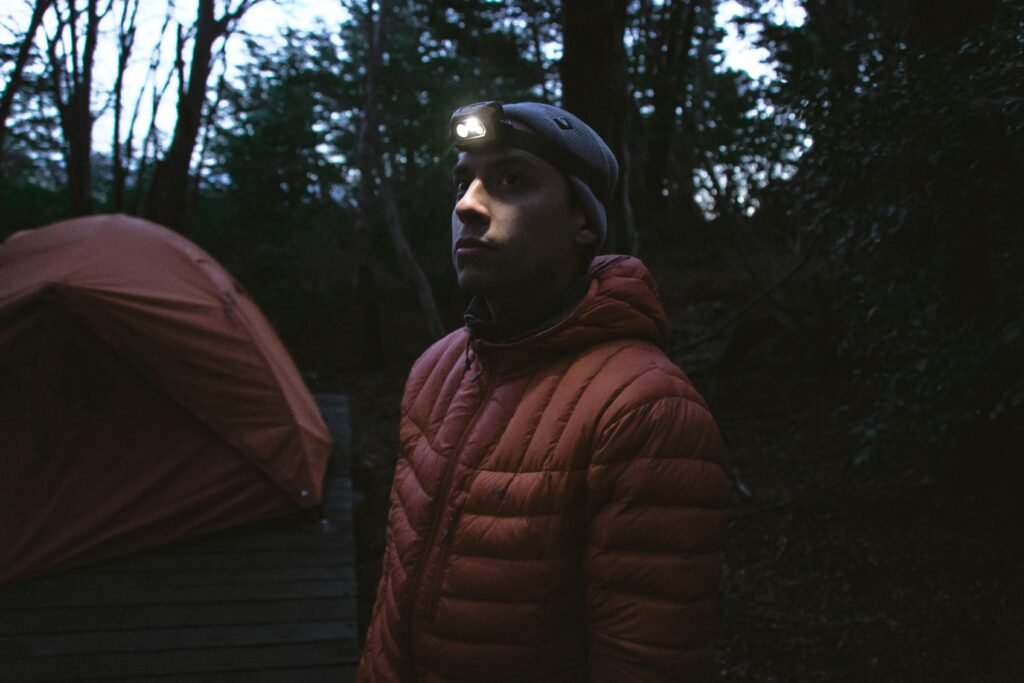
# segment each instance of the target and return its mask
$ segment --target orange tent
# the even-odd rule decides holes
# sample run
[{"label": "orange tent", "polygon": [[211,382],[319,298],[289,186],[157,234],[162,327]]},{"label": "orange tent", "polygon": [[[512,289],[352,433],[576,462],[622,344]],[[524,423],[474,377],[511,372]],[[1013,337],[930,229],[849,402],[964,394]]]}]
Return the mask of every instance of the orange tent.
[{"label": "orange tent", "polygon": [[216,261],[182,236],[155,224],[119,215],[75,219],[16,234],[0,245],[0,583],[101,559],[318,504],[331,445],[327,429],[291,358],[256,305]]}]

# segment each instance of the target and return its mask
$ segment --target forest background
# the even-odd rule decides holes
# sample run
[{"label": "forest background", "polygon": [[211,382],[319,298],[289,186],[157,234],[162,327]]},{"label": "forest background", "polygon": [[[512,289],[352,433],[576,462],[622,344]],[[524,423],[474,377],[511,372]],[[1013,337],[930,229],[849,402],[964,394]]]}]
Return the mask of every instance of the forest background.
[{"label": "forest background", "polygon": [[[248,37],[238,24],[260,0],[200,0],[187,22],[170,9],[158,23],[158,47],[143,55],[137,48],[142,0],[33,0],[5,30],[0,105],[0,237],[74,215],[124,211],[179,229],[229,268],[271,319],[313,390],[348,393],[352,402],[362,624],[378,577],[387,493],[396,452],[398,403],[405,372],[430,341],[460,324],[463,305],[450,269],[448,223],[453,199],[445,124],[456,106],[488,99],[550,101],[575,112],[605,135],[623,166],[607,251],[639,255],[654,273],[673,326],[672,355],[709,400],[726,438],[734,493],[723,595],[720,665],[728,681],[1016,681],[1024,667],[1024,548],[1019,535],[1024,499],[1024,340],[1021,196],[1024,160],[1024,4],[1018,0],[803,0],[803,24],[785,23],[774,0],[741,0],[740,26],[767,55],[775,74],[758,79],[724,65],[716,14],[723,0],[456,0],[442,4],[415,0],[339,1],[346,17],[339,27],[285,28],[273,42]],[[97,53],[116,58],[98,79]],[[163,104],[175,113],[165,125],[152,114]],[[126,80],[130,67],[147,75]]]}]

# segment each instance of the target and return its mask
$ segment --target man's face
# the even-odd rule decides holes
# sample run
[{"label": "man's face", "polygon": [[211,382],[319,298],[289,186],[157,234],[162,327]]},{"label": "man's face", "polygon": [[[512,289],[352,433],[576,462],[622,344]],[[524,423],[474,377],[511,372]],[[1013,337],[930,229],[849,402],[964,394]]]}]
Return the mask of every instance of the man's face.
[{"label": "man's face", "polygon": [[467,293],[481,296],[490,303],[504,299],[514,301],[564,285],[575,276],[582,249],[596,241],[596,233],[584,227],[585,219],[581,208],[573,201],[567,178],[555,167],[528,152],[506,147],[461,153],[453,172],[456,200],[452,216],[452,256],[460,288]]}]

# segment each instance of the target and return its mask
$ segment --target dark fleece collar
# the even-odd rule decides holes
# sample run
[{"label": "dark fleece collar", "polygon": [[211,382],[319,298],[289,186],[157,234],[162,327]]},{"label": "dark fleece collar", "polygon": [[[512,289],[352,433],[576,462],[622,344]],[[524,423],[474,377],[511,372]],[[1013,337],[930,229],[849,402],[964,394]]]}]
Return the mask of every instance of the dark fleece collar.
[{"label": "dark fleece collar", "polygon": [[464,320],[472,338],[488,342],[505,344],[514,343],[553,326],[570,314],[584,297],[589,287],[590,279],[589,275],[581,278],[568,288],[563,296],[558,298],[549,306],[528,311],[521,315],[497,321],[492,320],[485,302],[479,297],[473,297],[464,315]]}]

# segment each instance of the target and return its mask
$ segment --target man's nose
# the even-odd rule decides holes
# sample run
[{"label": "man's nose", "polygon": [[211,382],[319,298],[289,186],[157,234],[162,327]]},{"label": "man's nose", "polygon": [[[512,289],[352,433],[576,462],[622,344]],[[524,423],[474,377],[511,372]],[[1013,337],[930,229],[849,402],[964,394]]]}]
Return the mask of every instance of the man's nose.
[{"label": "man's nose", "polygon": [[487,200],[486,191],[480,179],[473,179],[466,190],[457,201],[454,210],[459,221],[466,225],[475,223],[484,222],[488,219]]}]

